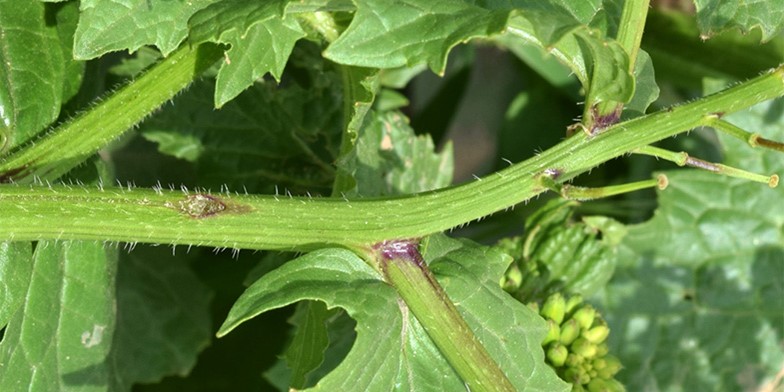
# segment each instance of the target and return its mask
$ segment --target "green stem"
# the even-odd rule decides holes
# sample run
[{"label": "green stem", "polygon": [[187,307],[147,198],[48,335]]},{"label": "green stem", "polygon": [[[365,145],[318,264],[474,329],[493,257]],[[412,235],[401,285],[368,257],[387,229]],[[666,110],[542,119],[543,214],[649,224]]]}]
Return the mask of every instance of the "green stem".
[{"label": "green stem", "polygon": [[709,122],[705,125],[711,127],[718,131],[736,138],[747,143],[750,147],[761,147],[781,152],[784,152],[784,144],[779,142],[763,138],[760,134],[749,132],[731,123],[730,123],[717,117]]},{"label": "green stem", "polygon": [[623,9],[616,39],[625,50],[629,56],[629,72],[634,72],[636,60],[639,50],[649,7],[650,0],[628,0],[623,3]]},{"label": "green stem", "polygon": [[676,163],[679,166],[687,166],[704,170],[732,177],[744,179],[769,185],[769,187],[774,188],[778,186],[779,176],[775,174],[768,176],[750,172],[744,170],[721,164],[706,161],[689,156],[687,153],[683,152],[678,153],[651,146],[645,146],[636,150],[635,153],[652,156]]},{"label": "green stem", "polygon": [[562,187],[560,192],[561,196],[568,200],[576,200],[583,201],[614,196],[639,190],[656,187],[660,190],[666,189],[668,182],[666,175],[660,175],[655,179],[645,180],[631,183],[595,188],[590,188],[574,186],[567,184]]},{"label": "green stem", "polygon": [[13,181],[19,183],[30,183],[35,178],[53,180],[64,174],[139,122],[186,87],[205,70],[221,57],[222,51],[215,44],[204,44],[194,48],[185,45],[135,80],[115,92],[94,107],[36,140],[17,149],[0,161],[0,182]]},{"label": "green stem", "polygon": [[[639,51],[649,7],[649,0],[628,0],[623,2],[623,8],[616,38],[616,40],[626,52],[629,58],[628,67],[627,72],[634,73],[637,56]],[[588,129],[593,129],[593,123],[597,118],[608,117],[618,119],[625,103],[621,102],[606,101],[598,103],[595,109],[589,106],[591,102],[587,102],[586,111],[583,116],[586,120],[583,125]]]},{"label": "green stem", "polygon": [[200,200],[175,192],[164,191],[54,187],[0,186],[0,240],[77,239],[200,245],[234,248],[308,250],[327,245],[361,248],[384,240],[419,237],[449,229],[513,206],[546,191],[538,179],[545,173],[561,184],[606,161],[704,124],[706,117],[721,113],[728,114],[784,94],[783,68],[721,92],[687,104],[617,124],[592,138],[580,132],[533,158],[473,182],[445,189],[400,197],[350,200],[326,198],[220,195],[214,198],[225,208],[211,207],[208,213],[189,213]]},{"label": "green stem", "polygon": [[463,380],[471,391],[515,391],[514,387],[495,361],[491,357],[427,267],[419,252],[415,241],[397,241],[378,244],[378,250],[381,267],[386,279],[398,292],[416,318],[444,356]]}]

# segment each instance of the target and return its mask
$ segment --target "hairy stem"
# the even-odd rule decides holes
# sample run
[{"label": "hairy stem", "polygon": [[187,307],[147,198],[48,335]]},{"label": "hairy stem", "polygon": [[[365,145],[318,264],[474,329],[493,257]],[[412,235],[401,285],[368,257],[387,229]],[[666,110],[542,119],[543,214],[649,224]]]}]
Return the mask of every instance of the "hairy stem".
[{"label": "hairy stem", "polygon": [[467,385],[471,391],[514,391],[515,388],[475,335],[430,271],[419,252],[416,241],[403,241],[382,242],[376,246],[379,262],[386,279],[398,292],[406,304],[444,356]]},{"label": "hairy stem", "polygon": [[213,44],[203,44],[197,47],[183,46],[132,82],[113,93],[90,110],[35,140],[16,149],[0,161],[0,182],[30,183],[35,178],[53,180],[64,174],[131,128],[186,87],[204,71],[220,58],[222,52],[219,47]]},{"label": "hairy stem", "polygon": [[703,124],[707,116],[731,113],[784,94],[784,69],[780,68],[760,77],[697,101],[615,125],[593,137],[580,132],[537,156],[473,182],[440,190],[399,197],[350,200],[339,198],[276,197],[231,194],[211,196],[186,195],[179,191],[106,189],[5,185],[0,187],[0,240],[84,239],[262,249],[308,250],[327,245],[334,245],[366,249],[369,245],[386,240],[419,237],[449,229],[513,206],[546,191],[538,179],[545,173],[558,183],[562,183],[606,161]]}]

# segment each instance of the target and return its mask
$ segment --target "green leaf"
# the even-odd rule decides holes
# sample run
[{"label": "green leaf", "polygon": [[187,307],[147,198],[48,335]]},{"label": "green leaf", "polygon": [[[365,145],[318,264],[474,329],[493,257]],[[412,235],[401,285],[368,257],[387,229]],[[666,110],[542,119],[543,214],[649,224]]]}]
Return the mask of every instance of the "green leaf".
[{"label": "green leaf", "polygon": [[500,241],[498,247],[516,259],[505,276],[504,287],[522,302],[527,303],[544,300],[553,293],[591,295],[605,286],[612,276],[617,262],[617,247],[627,232],[623,224],[606,217],[584,217],[580,222],[572,219],[577,202],[554,198],[526,220],[525,231],[529,234],[524,238],[517,237]]},{"label": "green leaf", "polygon": [[194,14],[189,22],[191,29],[190,41],[196,43],[208,41],[228,44],[232,47],[226,52],[225,61],[218,73],[215,95],[215,107],[221,107],[251,85],[268,72],[279,82],[285,65],[296,42],[306,35],[294,18],[283,18],[283,12],[287,1],[283,0],[270,1],[259,3],[234,0],[229,1],[225,0],[214,4]]},{"label": "green leaf", "polygon": [[326,49],[324,56],[338,63],[379,68],[391,68],[416,65],[424,62],[435,72],[440,74],[444,72],[448,52],[457,44],[474,38],[489,37],[504,30],[511,11],[530,16],[534,20],[545,19],[535,25],[536,33],[544,43],[556,40],[567,29],[581,22],[574,17],[585,18],[597,10],[597,1],[583,2],[569,9],[554,2],[524,1],[494,1],[482,2],[466,1],[434,2],[423,0],[408,0],[391,3],[381,0],[356,0],[357,9],[353,20],[346,31]]},{"label": "green leaf", "polygon": [[141,130],[144,137],[159,144],[160,151],[196,163],[200,185],[217,189],[225,185],[234,190],[274,193],[276,186],[281,194],[287,188],[300,193],[328,188],[334,177],[334,169],[331,163],[338,154],[340,140],[341,102],[331,90],[340,86],[339,75],[324,62],[312,60],[318,55],[314,47],[309,46],[293,56],[292,76],[284,78],[285,86],[279,87],[273,82],[258,83],[219,110],[213,110],[214,87],[207,81],[198,82],[187,91],[176,98],[171,105],[144,123]]},{"label": "green leaf", "polygon": [[26,295],[31,278],[32,272],[32,247],[30,242],[2,242],[0,245],[0,329],[4,328],[12,317],[23,303]]},{"label": "green leaf", "polygon": [[[784,256],[784,210],[777,208],[784,196],[784,188],[772,189],[756,184],[699,171],[676,171],[668,174],[670,186],[660,193],[660,206],[652,220],[632,228],[626,241],[625,261],[603,296],[616,350],[628,370],[620,373],[630,390],[643,390],[648,388],[694,390],[754,390],[776,375],[784,358],[784,349],[780,344],[784,336],[784,289],[781,260]],[[719,136],[726,147],[726,163],[762,173],[783,173],[784,167],[780,153],[751,148],[747,144]],[[757,106],[747,112],[727,117],[729,121],[773,139],[784,139],[784,124],[781,117],[781,102],[775,101]]]},{"label": "green leaf", "polygon": [[154,45],[166,56],[177,48],[187,35],[187,20],[196,12],[217,0],[192,0],[188,1],[172,0],[119,0],[115,1],[85,0],[80,3],[81,17],[75,34],[74,55],[77,59],[92,59],[109,52],[123,50],[135,51],[145,45]]},{"label": "green leaf", "polygon": [[[72,16],[75,10],[75,4],[57,5],[46,5],[37,1],[21,2],[10,0],[0,0],[0,9],[0,63],[0,153],[29,139],[48,125],[58,117],[62,103],[75,93],[82,70],[82,64],[71,60],[70,43],[75,20]],[[56,18],[56,24],[49,23],[47,18]]]},{"label": "green leaf", "polygon": [[403,115],[395,111],[382,113],[372,112],[367,125],[362,129],[354,151],[339,163],[339,167],[352,175],[356,179],[357,187],[345,194],[350,195],[359,195],[366,197],[384,195],[394,195],[416,193],[448,186],[452,181],[453,161],[451,145],[447,145],[441,153],[435,153],[433,143],[429,136],[416,136]]},{"label": "green leaf", "polygon": [[635,85],[634,94],[631,99],[624,107],[623,119],[629,119],[643,115],[651,104],[659,97],[659,88],[655,79],[653,64],[649,55],[645,51],[639,50],[634,71]]},{"label": "green leaf", "polygon": [[700,39],[697,23],[693,16],[675,12],[652,12],[648,16],[642,43],[643,47],[651,56],[656,66],[656,73],[663,80],[693,89],[700,89],[703,78],[708,77],[718,79],[745,80],[753,77],[784,62],[784,37],[778,36],[765,44],[760,45],[761,34],[756,29],[748,34],[743,34],[736,30],[727,31],[706,41]]},{"label": "green leaf", "polygon": [[[343,307],[357,322],[357,339],[345,360],[313,388],[320,390],[461,390],[463,384],[401,301],[396,292],[381,280],[381,276],[353,253],[342,249],[323,249],[295,259],[257,281],[241,296],[221,328],[219,335],[225,334],[242,322],[268,310],[304,299],[324,301],[329,308]],[[540,342],[544,336],[546,327],[537,315],[501,291],[497,283],[510,259],[501,253],[472,243],[443,239],[430,242],[431,254],[442,254],[429,265],[463,316],[516,386],[530,390],[567,390],[567,386],[544,363]]]},{"label": "green leaf", "polygon": [[114,282],[116,255],[106,251],[101,244],[93,242],[42,242],[37,244],[32,262],[32,275],[23,306],[16,311],[6,330],[0,349],[0,390],[8,391],[21,390],[35,391],[76,390],[80,391],[97,390],[110,382],[113,363],[106,361],[112,347],[115,323]]},{"label": "green leaf", "polygon": [[169,248],[140,247],[122,256],[117,273],[117,325],[109,363],[123,365],[113,367],[112,385],[116,390],[129,391],[133,383],[151,383],[169,375],[186,375],[195,364],[199,352],[207,346],[211,338],[212,324],[209,309],[212,293],[198,279],[190,269],[186,258],[173,256]]},{"label": "green leaf", "polygon": [[704,37],[708,37],[720,31],[731,28],[740,28],[743,32],[747,32],[754,28],[758,28],[762,33],[762,40],[766,41],[770,39],[784,28],[784,9],[778,1],[756,1],[742,2],[730,0],[693,0],[697,10],[697,19]]}]

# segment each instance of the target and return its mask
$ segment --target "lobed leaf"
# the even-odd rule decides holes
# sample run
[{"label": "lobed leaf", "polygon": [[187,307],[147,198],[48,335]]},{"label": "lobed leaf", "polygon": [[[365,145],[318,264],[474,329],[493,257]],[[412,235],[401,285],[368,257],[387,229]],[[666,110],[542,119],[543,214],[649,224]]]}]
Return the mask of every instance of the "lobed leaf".
[{"label": "lobed leaf", "polygon": [[598,1],[576,3],[552,1],[545,2],[520,0],[511,2],[494,0],[486,2],[464,1],[444,1],[408,0],[391,2],[380,0],[357,0],[354,19],[344,33],[328,47],[324,56],[338,63],[377,68],[392,68],[426,63],[435,72],[440,74],[444,72],[447,54],[455,45],[476,38],[486,38],[503,31],[512,12],[527,15],[536,21],[534,34],[543,42],[550,43],[558,40],[565,31],[588,19],[598,8]]},{"label": "lobed leaf", "polygon": [[697,20],[703,35],[708,37],[720,31],[731,28],[740,28],[744,33],[754,28],[760,29],[762,33],[762,41],[767,41],[784,29],[784,8],[776,1],[746,1],[742,2],[730,0],[694,0],[697,12]]},{"label": "lobed leaf", "polygon": [[[219,335],[225,335],[240,323],[265,311],[304,299],[324,301],[328,307],[341,307],[357,322],[355,343],[343,362],[314,386],[313,390],[460,390],[463,384],[392,288],[383,282],[380,275],[352,252],[341,249],[322,249],[308,254],[292,261],[266,275],[256,282],[240,297],[221,328]],[[530,390],[566,390],[567,386],[544,363],[540,343],[545,333],[545,325],[537,315],[501,291],[496,282],[510,260],[501,253],[469,243],[445,239],[438,240],[445,245],[431,241],[432,253],[443,253],[431,263],[432,269],[466,320],[516,386]]]},{"label": "lobed leaf", "polygon": [[269,73],[279,82],[283,69],[296,42],[306,35],[294,18],[284,18],[283,12],[288,1],[284,0],[267,1],[259,3],[234,0],[224,0],[213,4],[194,14],[189,21],[191,30],[190,41],[195,43],[212,42],[229,44],[231,48],[225,53],[225,61],[218,72],[215,96],[215,107],[221,107],[253,84],[256,80]]},{"label": "lobed leaf", "polygon": [[227,185],[232,189],[246,189],[250,192],[274,192],[277,185],[282,194],[288,188],[301,192],[326,188],[336,175],[331,163],[338,154],[340,139],[340,98],[334,95],[333,89],[340,88],[340,79],[336,71],[323,62],[313,60],[317,55],[310,45],[294,54],[292,69],[297,71],[280,88],[273,82],[258,83],[219,110],[213,110],[214,86],[206,81],[198,82],[186,92],[176,98],[172,105],[145,122],[142,127],[142,135],[149,140],[156,142],[162,152],[196,163],[201,186],[217,188]]},{"label": "lobed leaf", "polygon": [[127,50],[132,52],[146,45],[154,45],[166,56],[177,48],[187,35],[187,21],[195,13],[217,0],[118,0],[112,1],[86,0],[80,2],[80,20],[75,34],[74,55],[77,59],[92,59],[112,51]]},{"label": "lobed leaf", "polygon": [[453,158],[450,144],[440,153],[434,153],[435,146],[429,136],[416,136],[403,115],[395,111],[382,113],[372,112],[367,124],[361,131],[355,149],[343,160],[339,162],[339,168],[351,174],[356,180],[356,187],[345,193],[349,195],[360,195],[364,197],[407,194],[447,187],[452,181]]}]

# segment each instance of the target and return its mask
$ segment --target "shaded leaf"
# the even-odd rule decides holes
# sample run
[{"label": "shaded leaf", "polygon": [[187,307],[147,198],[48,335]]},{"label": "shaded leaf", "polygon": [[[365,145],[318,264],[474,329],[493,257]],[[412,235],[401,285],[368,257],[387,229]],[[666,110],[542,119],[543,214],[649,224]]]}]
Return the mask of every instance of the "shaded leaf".
[{"label": "shaded leaf", "polygon": [[[611,338],[627,370],[620,374],[632,391],[646,388],[696,390],[756,390],[779,371],[784,357],[784,349],[780,343],[784,337],[784,265],[784,210],[770,207],[779,205],[784,195],[784,188],[770,189],[762,185],[697,171],[668,172],[670,187],[660,193],[660,208],[649,222],[632,227],[626,241],[625,263],[619,269],[603,297],[609,311],[605,313],[614,332]],[[721,135],[726,151],[726,163],[762,173],[784,172],[784,165],[778,152],[756,149]],[[774,139],[784,138],[781,101],[773,101],[729,117],[730,121]]]},{"label": "shaded leaf", "polygon": [[378,113],[374,112],[361,132],[354,151],[339,163],[339,167],[352,175],[356,180],[356,187],[346,194],[366,197],[382,195],[394,195],[420,192],[448,186],[452,179],[453,158],[450,144],[440,153],[435,153],[433,143],[429,136],[415,136],[414,132],[407,123],[407,119],[397,112]]},{"label": "shaded leaf", "polygon": [[[241,322],[265,311],[304,299],[324,300],[328,307],[342,307],[357,321],[357,338],[347,357],[335,370],[324,377],[313,389],[320,390],[461,390],[463,384],[418,323],[407,310],[394,290],[381,280],[381,276],[353,253],[342,249],[324,249],[303,256],[266,275],[251,286],[235,305],[218,334],[226,334]],[[542,320],[534,313],[501,291],[496,283],[510,260],[501,253],[469,243],[442,238],[439,242],[431,241],[429,247],[440,249],[430,252],[444,255],[429,264],[465,319],[516,386],[530,390],[567,390],[567,386],[545,365],[540,344],[546,328]]]},{"label": "shaded leaf", "polygon": [[283,19],[283,11],[287,1],[281,0],[258,3],[242,1],[229,1],[225,0],[214,4],[194,14],[189,22],[191,29],[190,41],[196,43],[208,41],[228,44],[232,47],[227,51],[225,61],[218,72],[215,96],[215,107],[221,107],[251,85],[268,72],[279,82],[282,72],[296,41],[304,37],[305,33],[293,17]]},{"label": "shaded leaf", "polygon": [[704,36],[708,37],[722,30],[730,28],[739,28],[745,32],[755,28],[761,29],[762,34],[762,40],[767,41],[784,28],[784,9],[778,1],[746,1],[742,2],[730,0],[694,0],[697,12],[697,19]]},{"label": "shaded leaf", "polygon": [[151,118],[142,125],[142,136],[159,144],[161,151],[196,163],[200,185],[217,189],[225,185],[234,190],[246,189],[250,192],[274,192],[276,187],[284,194],[286,188],[299,192],[326,189],[335,177],[332,162],[338,154],[340,139],[341,103],[339,94],[340,80],[335,71],[322,61],[313,61],[317,54],[313,46],[307,46],[294,54],[290,77],[284,77],[283,85],[279,87],[273,82],[258,83],[219,110],[213,110],[214,87],[209,81],[198,82],[185,93],[174,99],[173,104]]},{"label": "shaded leaf", "polygon": [[74,56],[79,59],[89,59],[98,57],[109,52],[123,50],[135,51],[145,45],[154,45],[166,56],[179,46],[187,34],[187,21],[194,13],[217,0],[192,0],[188,1],[172,0],[119,0],[113,1],[85,0],[80,2],[81,15],[75,37]]},{"label": "shaded leaf", "polygon": [[117,273],[117,326],[109,362],[114,364],[111,384],[115,390],[129,391],[133,383],[148,383],[158,381],[167,375],[186,375],[195,364],[197,356],[207,345],[211,339],[212,326],[209,310],[209,304],[212,294],[198,279],[188,267],[187,258],[173,256],[169,249],[142,247],[122,256]]},{"label": "shaded leaf", "polygon": [[[75,93],[81,76],[82,64],[71,59],[71,35],[75,26],[75,4],[57,5],[46,5],[37,1],[21,2],[10,0],[1,0],[0,5],[0,62],[0,152],[20,144],[39,132],[58,117],[61,104]],[[50,23],[49,18],[57,19],[57,24]]]}]

